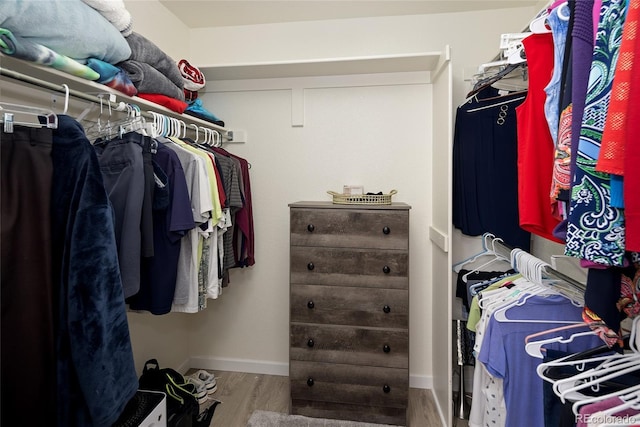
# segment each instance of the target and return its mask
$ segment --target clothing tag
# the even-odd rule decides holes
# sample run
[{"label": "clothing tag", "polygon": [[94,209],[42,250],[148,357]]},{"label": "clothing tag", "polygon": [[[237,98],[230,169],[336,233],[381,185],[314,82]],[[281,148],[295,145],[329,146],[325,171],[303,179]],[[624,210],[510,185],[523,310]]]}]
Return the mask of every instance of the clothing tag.
[{"label": "clothing tag", "polygon": [[14,114],[10,113],[4,113],[4,119],[3,117],[4,123],[4,132],[7,133],[13,133]]}]

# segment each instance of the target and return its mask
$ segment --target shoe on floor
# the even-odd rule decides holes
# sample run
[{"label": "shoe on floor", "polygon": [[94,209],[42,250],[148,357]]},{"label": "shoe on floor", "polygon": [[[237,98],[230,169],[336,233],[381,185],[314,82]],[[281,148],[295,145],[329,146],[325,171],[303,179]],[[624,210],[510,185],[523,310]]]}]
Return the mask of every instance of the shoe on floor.
[{"label": "shoe on floor", "polygon": [[217,382],[215,376],[211,373],[205,370],[198,370],[198,371],[189,375],[189,377],[194,378],[200,381],[204,382],[208,395],[215,393],[217,390]]},{"label": "shoe on floor", "polygon": [[194,395],[195,395],[197,399],[199,404],[202,404],[206,402],[208,398],[207,388],[205,382],[198,379],[194,377],[188,376],[187,379],[187,383],[195,386],[195,391]]}]

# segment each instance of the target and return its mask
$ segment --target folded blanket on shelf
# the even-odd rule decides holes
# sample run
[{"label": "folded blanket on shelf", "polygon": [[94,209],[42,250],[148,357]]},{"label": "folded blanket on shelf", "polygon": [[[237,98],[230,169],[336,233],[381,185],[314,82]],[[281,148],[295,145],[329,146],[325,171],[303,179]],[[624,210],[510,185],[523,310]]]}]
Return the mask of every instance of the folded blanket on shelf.
[{"label": "folded blanket on shelf", "polygon": [[121,92],[129,96],[133,96],[137,94],[137,89],[125,71],[120,68],[113,65],[97,59],[91,58],[87,61],[87,66],[89,67],[100,75],[98,82]]},{"label": "folded blanket on shelf", "polygon": [[225,123],[204,107],[200,98],[192,101],[188,102],[188,106],[184,113],[192,116],[197,117],[223,127],[225,126]]},{"label": "folded blanket on shelf", "polygon": [[184,83],[184,89],[191,91],[197,91],[205,87],[206,82],[204,74],[196,67],[192,65],[185,59],[181,59],[178,63],[178,67],[183,79]]},{"label": "folded blanket on shelf", "polygon": [[88,58],[96,58],[112,64],[128,59],[131,54],[131,49],[125,38],[117,29],[96,10],[79,0],[13,0],[2,2],[0,9],[0,27],[8,29],[15,35],[41,45],[84,64]]},{"label": "folded blanket on shelf", "polygon": [[132,18],[125,6],[123,0],[81,0],[99,12],[119,31],[126,37],[132,33],[133,29],[133,25]]},{"label": "folded blanket on shelf", "polygon": [[0,27],[0,51],[5,54],[11,56],[24,60],[51,67],[56,69],[73,75],[79,77],[94,81],[99,79],[100,75],[95,71],[89,67],[78,62],[64,55],[59,54],[46,47],[15,35],[9,30]]},{"label": "folded blanket on shelf", "polygon": [[163,106],[173,111],[182,114],[186,110],[187,104],[183,101],[166,96],[161,94],[147,93],[138,93],[138,97],[139,97]]},{"label": "folded blanket on shelf", "polygon": [[158,93],[180,100],[184,100],[183,88],[177,86],[160,71],[150,64],[133,60],[127,60],[118,64],[126,73],[139,92],[150,93]]},{"label": "folded blanket on shelf", "polygon": [[170,57],[155,44],[138,33],[134,32],[125,38],[131,49],[131,55],[128,59],[143,63],[149,64],[170,80],[182,90],[184,86],[182,76],[175,61]]}]

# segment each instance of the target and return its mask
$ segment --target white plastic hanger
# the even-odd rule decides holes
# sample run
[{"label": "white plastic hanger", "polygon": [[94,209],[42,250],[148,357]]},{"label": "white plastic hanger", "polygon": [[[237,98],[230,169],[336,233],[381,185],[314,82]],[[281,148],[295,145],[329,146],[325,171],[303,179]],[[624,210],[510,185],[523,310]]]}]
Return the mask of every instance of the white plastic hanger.
[{"label": "white plastic hanger", "polygon": [[529,24],[529,28],[532,33],[539,34],[550,33],[551,31],[547,25],[548,11],[545,10],[538,16],[533,19]]},{"label": "white plastic hanger", "polygon": [[590,396],[583,399],[578,400],[572,404],[572,410],[575,415],[578,415],[581,407],[588,404],[603,401],[609,399],[609,398],[618,396],[618,397],[622,396],[636,392],[640,392],[640,384],[633,386],[631,386],[623,390],[620,390],[606,394],[597,396]]},{"label": "white plastic hanger", "polygon": [[513,322],[574,324],[583,323],[581,319],[574,321],[568,320],[518,319],[509,319],[506,313],[510,308],[524,305],[529,298],[540,295],[561,295],[577,305],[575,301],[558,292],[544,282],[543,277],[543,268],[548,265],[543,261],[520,249],[513,249],[511,252],[511,262],[513,267],[527,280],[531,283],[524,297],[515,302],[510,303],[494,311],[493,315],[496,320],[502,322]]},{"label": "white plastic hanger", "polygon": [[601,412],[601,416],[604,418],[611,417],[621,412],[626,409],[631,409],[640,410],[640,392],[636,391],[633,391],[619,396],[623,403],[613,407],[607,409]]},{"label": "white plastic hanger", "polygon": [[[592,368],[570,377],[554,381],[553,387],[554,391],[563,401],[572,392],[596,385],[606,380],[640,369],[640,353],[633,352],[628,354],[620,354],[607,357],[599,364]],[[593,358],[582,361],[585,363],[590,363],[594,361],[598,361],[602,358]]]},{"label": "white plastic hanger", "polygon": [[[543,357],[542,350],[542,346],[547,344],[554,343],[570,343],[576,338],[583,336],[593,336],[597,334],[593,331],[585,331],[583,332],[575,333],[566,338],[559,336],[554,337],[546,339],[538,340],[525,343],[525,349],[528,354],[534,357],[542,359]],[[579,325],[581,324],[579,323],[570,326]]]},{"label": "white plastic hanger", "polygon": [[[599,390],[599,385],[603,382],[635,371],[640,370],[640,359],[637,355],[631,357],[623,363],[605,368],[599,369],[595,368],[580,374],[573,376],[569,378],[556,381],[553,385],[553,390],[559,397],[564,404],[568,398],[571,401],[580,399],[583,395],[577,392],[586,388],[590,387],[595,391]],[[576,381],[583,379],[587,381]]]},{"label": "white plastic hanger", "polygon": [[481,265],[468,272],[462,276],[462,281],[466,283],[469,276],[480,271],[484,271],[488,266],[497,262],[504,262],[508,263],[510,261],[501,255],[496,251],[496,242],[504,242],[501,238],[494,237],[491,242],[491,250],[486,253],[491,254],[493,258]]},{"label": "white plastic hanger", "polygon": [[536,319],[511,319],[507,317],[507,311],[511,308],[518,306],[523,306],[529,298],[542,295],[549,295],[549,290],[541,287],[540,287],[535,291],[528,291],[524,297],[516,301],[501,307],[494,311],[493,315],[496,320],[503,323],[510,322],[538,323],[569,324],[575,324],[582,323],[582,321],[560,320]]},{"label": "white plastic hanger", "polygon": [[506,59],[509,64],[518,64],[526,62],[526,57],[524,49],[524,45],[522,41],[518,41],[511,46],[509,46],[505,52]]},{"label": "white plastic hanger", "polygon": [[195,143],[199,143],[199,127],[195,124],[191,124],[192,127],[193,125],[195,132]]},{"label": "white plastic hanger", "polygon": [[488,243],[488,239],[495,238],[493,234],[489,233],[485,233],[482,237],[482,251],[464,260],[454,264],[453,269],[454,272],[459,273],[465,265],[475,262],[478,259],[483,256],[493,256],[495,255],[489,247]]}]

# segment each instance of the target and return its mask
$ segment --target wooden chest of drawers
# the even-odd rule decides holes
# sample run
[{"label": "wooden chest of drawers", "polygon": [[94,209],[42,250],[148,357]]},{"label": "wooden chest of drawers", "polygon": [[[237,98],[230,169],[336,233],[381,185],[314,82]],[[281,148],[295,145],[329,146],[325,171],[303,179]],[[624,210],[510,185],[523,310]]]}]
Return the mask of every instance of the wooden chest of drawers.
[{"label": "wooden chest of drawers", "polygon": [[290,359],[291,413],[307,416],[387,424],[406,425],[409,383],[408,375],[409,361],[409,206],[402,203],[387,205],[339,205],[328,202],[299,202],[290,205]]}]

